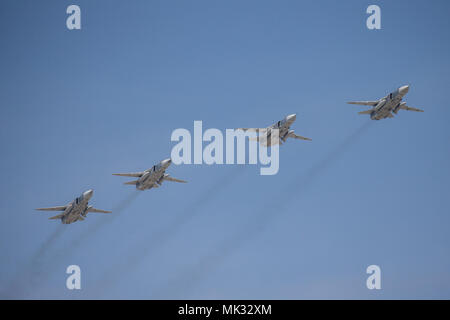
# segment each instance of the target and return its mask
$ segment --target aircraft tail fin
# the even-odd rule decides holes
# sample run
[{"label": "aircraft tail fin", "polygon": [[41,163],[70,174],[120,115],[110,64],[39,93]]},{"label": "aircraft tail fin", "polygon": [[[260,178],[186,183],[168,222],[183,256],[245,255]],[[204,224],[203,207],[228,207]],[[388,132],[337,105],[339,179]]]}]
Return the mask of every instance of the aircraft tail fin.
[{"label": "aircraft tail fin", "polygon": [[371,114],[373,111],[374,110],[370,109],[369,110],[358,112],[358,114],[363,115],[367,114]]}]

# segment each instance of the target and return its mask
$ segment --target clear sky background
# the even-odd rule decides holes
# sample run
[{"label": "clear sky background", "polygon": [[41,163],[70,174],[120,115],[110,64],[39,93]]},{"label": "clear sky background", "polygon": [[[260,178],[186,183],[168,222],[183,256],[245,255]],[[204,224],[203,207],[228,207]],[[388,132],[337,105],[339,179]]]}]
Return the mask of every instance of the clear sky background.
[{"label": "clear sky background", "polygon": [[[223,298],[288,299],[311,298],[450,298],[449,136],[450,26],[448,1],[90,1],[7,1],[0,1],[0,135],[1,151],[0,254],[1,258],[0,291],[3,298],[193,298]],[[291,113],[297,113],[296,133],[313,138],[313,142],[290,140],[280,148],[280,172],[274,176],[259,176],[259,166],[173,165],[167,170],[172,176],[190,181],[187,185],[167,182],[160,188],[137,193],[133,187],[121,184],[127,179],[110,175],[114,172],[141,171],[170,156],[172,131],[177,128],[193,129],[193,120],[202,120],[204,128],[265,127]],[[356,113],[366,108],[345,104],[349,100],[376,100],[406,83],[412,86],[405,100],[411,106],[425,109],[424,114],[402,111],[393,119],[373,121]],[[90,213],[85,221],[63,226],[58,220],[47,220],[54,213],[33,211],[37,207],[64,205],[89,188],[95,189],[90,205],[115,212],[110,216]],[[373,31],[366,29],[366,9],[372,3],[382,7],[382,30]],[[80,265],[82,273],[82,290],[68,291],[65,286],[67,265]],[[71,31],[66,28],[66,9],[71,3],[81,6],[82,29]],[[379,264],[382,272],[382,290],[366,289],[366,267]]]}]

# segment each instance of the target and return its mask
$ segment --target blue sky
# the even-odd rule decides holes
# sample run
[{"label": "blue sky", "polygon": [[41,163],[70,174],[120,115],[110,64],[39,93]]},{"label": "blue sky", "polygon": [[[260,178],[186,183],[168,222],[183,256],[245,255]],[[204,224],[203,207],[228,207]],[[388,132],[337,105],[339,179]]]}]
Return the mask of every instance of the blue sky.
[{"label": "blue sky", "polygon": [[[448,85],[450,78],[449,1],[132,1],[7,1],[0,2],[0,86],[1,192],[0,241],[1,264],[0,285],[6,297],[74,299],[83,298],[259,298],[266,299],[335,298],[450,298],[450,250],[448,190],[450,186]],[[131,201],[137,191],[110,173],[143,170],[170,155],[172,131],[177,128],[193,129],[193,120],[202,120],[204,129],[267,126],[290,113],[297,113],[296,133],[313,138],[312,142],[291,140],[280,148],[280,172],[274,176],[260,176],[258,166],[190,165],[169,167],[169,174],[188,181],[188,185],[166,182],[161,188],[143,192]],[[397,118],[374,122],[356,114],[365,108],[346,104],[349,100],[376,100],[405,83],[412,85],[406,99],[409,106],[425,109],[424,113],[400,112]],[[63,226],[58,221],[48,220],[49,213],[33,211],[36,207],[64,205],[89,188],[95,189],[91,204],[98,208],[116,210],[114,217],[91,213],[85,221]],[[82,271],[82,291],[69,291],[65,287],[67,265],[78,264]],[[73,3],[81,7],[82,29],[74,32],[66,29],[66,7]],[[382,30],[373,31],[366,29],[366,9],[371,3],[381,6]],[[378,264],[382,271],[382,290],[366,289],[366,266]]]}]

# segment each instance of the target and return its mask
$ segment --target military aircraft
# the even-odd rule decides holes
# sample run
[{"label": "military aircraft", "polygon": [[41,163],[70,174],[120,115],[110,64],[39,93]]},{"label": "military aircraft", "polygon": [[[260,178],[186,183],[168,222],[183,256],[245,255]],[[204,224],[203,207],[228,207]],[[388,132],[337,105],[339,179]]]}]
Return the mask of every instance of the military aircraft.
[{"label": "military aircraft", "polygon": [[171,159],[165,159],[151,168],[146,170],[142,172],[130,173],[118,173],[112,174],[117,176],[136,177],[140,179],[132,181],[126,182],[123,184],[131,185],[135,185],[137,190],[144,190],[159,187],[164,180],[176,182],[186,183],[187,181],[177,179],[172,177],[164,171],[171,165]]},{"label": "military aircraft", "polygon": [[259,133],[259,137],[255,138],[250,138],[250,140],[257,140],[263,145],[267,146],[271,146],[271,138],[272,130],[277,129],[279,130],[279,141],[275,142],[275,144],[280,144],[280,145],[284,142],[286,142],[287,138],[293,138],[303,140],[312,141],[312,139],[301,136],[294,133],[294,130],[290,130],[290,126],[295,122],[296,118],[296,114],[292,114],[287,116],[283,119],[270,126],[266,128],[238,128],[237,130],[249,131],[249,132],[253,131]]},{"label": "military aircraft", "polygon": [[375,101],[356,101],[348,102],[348,104],[352,104],[372,106],[374,108],[364,111],[357,113],[360,114],[369,114],[372,120],[379,120],[387,118],[392,118],[395,116],[391,113],[397,114],[400,109],[411,111],[419,112],[423,112],[423,110],[407,106],[406,102],[402,102],[403,97],[407,94],[410,86],[406,85],[401,87],[395,91],[380,99]]},{"label": "military aircraft", "polygon": [[60,214],[49,218],[50,219],[61,219],[63,224],[69,224],[78,221],[83,221],[89,212],[102,213],[111,213],[111,211],[107,211],[94,208],[88,205],[88,202],[91,198],[93,194],[93,190],[90,189],[86,191],[74,200],[68,204],[64,206],[60,206],[45,208],[38,208],[35,210],[50,211],[64,211]]}]

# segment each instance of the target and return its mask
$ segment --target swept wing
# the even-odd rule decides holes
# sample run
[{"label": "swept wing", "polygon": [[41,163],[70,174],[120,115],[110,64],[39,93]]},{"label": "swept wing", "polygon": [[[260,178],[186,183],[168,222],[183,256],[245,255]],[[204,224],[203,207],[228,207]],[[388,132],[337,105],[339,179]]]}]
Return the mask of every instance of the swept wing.
[{"label": "swept wing", "polygon": [[143,172],[137,172],[133,173],[114,173],[112,174],[118,176],[135,177],[140,177],[145,173]]},{"label": "swept wing", "polygon": [[53,207],[41,208],[37,208],[34,210],[47,211],[63,211],[68,207],[66,206],[57,206]]},{"label": "swept wing", "polygon": [[294,133],[289,133],[289,137],[302,140],[311,141],[313,140],[310,138],[305,137],[298,135]]},{"label": "swept wing", "polygon": [[90,206],[89,208],[88,206],[87,212],[102,213],[112,213],[112,211],[108,211],[94,208]]},{"label": "swept wing", "polygon": [[183,183],[187,183],[187,181],[182,180],[174,178],[169,175],[165,175],[164,178],[164,180],[175,182]]},{"label": "swept wing", "polygon": [[410,107],[405,105],[400,105],[400,107],[398,108],[405,110],[419,112],[423,112],[425,111],[417,108]]},{"label": "swept wing", "polygon": [[347,102],[348,104],[363,105],[370,106],[374,106],[378,104],[380,102],[378,101],[350,101],[352,102]]}]

